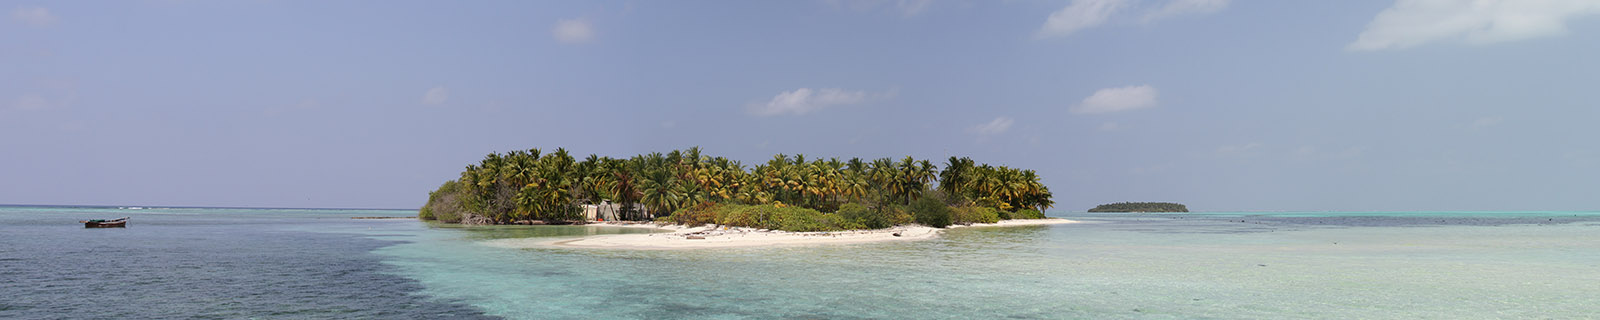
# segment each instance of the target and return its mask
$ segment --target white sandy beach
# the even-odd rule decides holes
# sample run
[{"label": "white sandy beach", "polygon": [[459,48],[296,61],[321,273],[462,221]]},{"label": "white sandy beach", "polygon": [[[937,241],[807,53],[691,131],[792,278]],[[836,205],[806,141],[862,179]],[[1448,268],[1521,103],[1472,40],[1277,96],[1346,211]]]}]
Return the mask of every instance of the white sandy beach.
[{"label": "white sandy beach", "polygon": [[[560,239],[529,238],[525,239],[505,239],[486,241],[487,245],[511,248],[555,247],[648,250],[692,249],[843,244],[896,241],[907,241],[928,239],[938,236],[943,229],[917,225],[896,227],[885,229],[830,232],[789,232],[736,227],[726,228],[712,225],[697,227],[686,227],[679,225],[660,226],[644,223],[622,224],[618,223],[590,224],[590,226],[599,226],[639,228],[655,228],[673,231],[664,233],[607,235]],[[994,224],[953,225],[949,228],[974,227],[998,227],[1078,223],[1077,220],[1053,219],[1004,220]]]}]

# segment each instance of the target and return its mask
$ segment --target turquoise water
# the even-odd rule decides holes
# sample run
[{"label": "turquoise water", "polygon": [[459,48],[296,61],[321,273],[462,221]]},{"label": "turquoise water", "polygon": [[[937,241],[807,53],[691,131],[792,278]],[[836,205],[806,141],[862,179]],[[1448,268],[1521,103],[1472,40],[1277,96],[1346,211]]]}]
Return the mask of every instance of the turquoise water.
[{"label": "turquoise water", "polygon": [[[1362,211],[1352,212],[1330,211],[1308,212],[1285,211],[1281,212],[1203,212],[1181,213],[1151,213],[1147,215],[1180,215],[1203,216],[1232,216],[1236,217],[1247,216],[1280,217],[1438,217],[1461,218],[1467,217],[1486,218],[1550,217],[1600,217],[1600,211]],[[1107,216],[1115,216],[1119,214],[1103,214]],[[1092,214],[1082,214],[1092,216]]]},{"label": "turquoise water", "polygon": [[[468,316],[551,319],[612,318],[1273,318],[1585,318],[1600,310],[1600,228],[1600,215],[1592,212],[1216,213],[1177,215],[1061,214],[1086,224],[952,229],[940,238],[925,241],[804,247],[647,251],[542,248],[518,249],[484,245],[488,239],[558,237],[648,231],[605,227],[542,226],[452,227],[407,220],[349,220],[349,216],[408,215],[407,211],[299,211],[187,209],[135,217],[127,230],[86,230],[71,227],[75,219],[120,216],[121,211],[0,207],[0,236],[9,244],[20,233],[57,240],[156,237],[142,232],[217,234],[215,242],[237,237],[255,251],[318,262],[300,269],[352,264],[344,274],[322,274],[286,282],[320,284],[321,288],[251,297],[249,284],[223,291],[195,287],[243,304],[196,303],[170,308],[182,315],[209,317],[204,306],[232,310],[221,314],[272,317],[273,307],[251,307],[251,302],[298,310],[294,317],[453,318]],[[49,289],[27,281],[22,287],[0,288],[0,296],[23,297],[0,305],[0,318],[52,315],[51,311],[14,302],[47,301]],[[248,278],[301,277],[270,266],[259,276],[228,255],[209,262],[203,257],[185,257],[201,268]],[[8,265],[61,263],[39,247],[0,245],[0,260]],[[334,309],[312,307],[328,299],[353,299],[347,291],[366,292],[369,298]],[[148,256],[184,256],[186,245],[157,244]],[[51,282],[57,286],[94,287],[95,279],[76,278]],[[241,222],[257,228],[228,228],[216,222]],[[179,281],[193,273],[164,274]],[[40,277],[7,271],[5,277]],[[380,313],[375,310],[399,307],[403,312]]]}]

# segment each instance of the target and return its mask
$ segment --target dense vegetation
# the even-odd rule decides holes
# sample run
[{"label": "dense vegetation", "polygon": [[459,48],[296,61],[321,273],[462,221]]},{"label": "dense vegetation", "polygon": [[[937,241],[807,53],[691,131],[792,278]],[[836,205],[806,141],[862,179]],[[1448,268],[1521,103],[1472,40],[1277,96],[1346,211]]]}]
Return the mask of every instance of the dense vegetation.
[{"label": "dense vegetation", "polygon": [[489,154],[480,163],[468,166],[459,179],[450,181],[431,193],[427,204],[419,211],[419,218],[461,223],[494,224],[522,221],[575,221],[584,219],[580,205],[610,201],[620,205],[622,219],[638,221],[660,220],[686,224],[716,224],[796,231],[811,231],[879,228],[916,222],[939,227],[953,223],[991,222],[1009,218],[1043,218],[1041,211],[1054,205],[1051,194],[1034,171],[975,164],[971,159],[951,157],[942,172],[930,161],[905,157],[898,161],[887,158],[872,160],[808,159],[803,155],[780,155],[748,169],[738,161],[702,155],[699,148],[620,159],[591,155],[580,161],[561,148],[547,155],[537,149]]},{"label": "dense vegetation", "polygon": [[1118,202],[1120,203],[1103,204],[1089,210],[1087,212],[1189,212],[1185,205],[1176,203],[1156,202]]}]

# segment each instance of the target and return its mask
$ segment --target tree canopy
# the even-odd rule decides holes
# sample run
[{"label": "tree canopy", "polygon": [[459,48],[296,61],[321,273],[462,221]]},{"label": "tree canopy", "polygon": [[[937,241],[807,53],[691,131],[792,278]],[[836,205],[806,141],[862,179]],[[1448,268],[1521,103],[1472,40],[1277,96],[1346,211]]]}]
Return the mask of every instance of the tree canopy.
[{"label": "tree canopy", "polygon": [[[843,204],[856,203],[879,207],[887,205],[907,206],[929,190],[942,190],[952,204],[991,207],[1012,212],[1023,209],[1042,210],[1053,206],[1052,195],[1034,171],[976,164],[971,159],[951,157],[942,173],[931,161],[905,157],[900,159],[810,158],[802,154],[779,154],[750,168],[738,161],[706,155],[698,147],[639,155],[624,159],[591,155],[579,161],[562,148],[546,155],[538,149],[488,154],[480,163],[467,166],[459,178],[431,194],[422,218],[482,216],[489,224],[526,220],[569,221],[582,219],[580,205],[610,201],[621,206],[623,220],[648,220],[703,203],[793,206],[825,212],[836,212]],[[638,203],[644,210],[633,210]]]}]

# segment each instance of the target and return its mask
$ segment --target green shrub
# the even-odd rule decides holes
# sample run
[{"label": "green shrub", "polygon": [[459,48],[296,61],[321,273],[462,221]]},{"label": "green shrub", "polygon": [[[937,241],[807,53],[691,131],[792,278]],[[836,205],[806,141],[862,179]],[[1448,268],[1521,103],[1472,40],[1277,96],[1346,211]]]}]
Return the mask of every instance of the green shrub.
[{"label": "green shrub", "polygon": [[1013,219],[1043,219],[1047,218],[1044,214],[1036,210],[1032,209],[1023,209],[1016,212],[1010,214]]},{"label": "green shrub", "polygon": [[855,203],[849,203],[841,206],[837,213],[840,216],[848,220],[862,225],[866,228],[875,229],[881,229],[891,226],[888,216],[883,212],[876,211],[864,205]]},{"label": "green shrub", "polygon": [[915,219],[907,207],[898,205],[886,205],[881,210],[891,226],[904,225],[915,223]]},{"label": "green shrub", "polygon": [[709,211],[715,213],[714,221],[718,224],[729,226],[779,230],[795,232],[834,231],[866,229],[865,225],[850,218],[834,214],[823,213],[815,210],[797,207],[779,207],[771,205],[745,206],[733,205],[722,205],[717,208]]},{"label": "green shrub", "polygon": [[991,208],[983,208],[984,210],[975,222],[978,223],[997,223],[1001,220],[998,213],[1002,211]]},{"label": "green shrub", "polygon": [[785,210],[778,215],[779,230],[798,232],[833,231],[866,229],[863,225],[849,220],[834,214],[827,214],[808,209],[800,210]]},{"label": "green shrub", "polygon": [[767,223],[767,217],[771,215],[776,208],[772,206],[739,206],[722,210],[715,218],[716,223],[722,225],[768,229],[773,229],[776,225]]},{"label": "green shrub", "polygon": [[419,209],[418,219],[423,220],[435,220],[437,219],[433,214],[430,206],[425,205]]},{"label": "green shrub", "polygon": [[913,202],[909,208],[916,222],[922,224],[932,227],[941,228],[948,227],[951,223],[951,209],[940,200],[929,196],[925,196]]},{"label": "green shrub", "polygon": [[435,220],[448,223],[459,223],[462,219],[463,213],[468,210],[471,197],[457,180],[451,180],[443,184],[435,191],[430,193],[429,200],[419,211],[418,219],[429,220]]},{"label": "green shrub", "polygon": [[999,210],[993,208],[983,207],[968,206],[964,207],[957,207],[952,210],[952,223],[967,225],[975,223],[997,223],[1000,219]]},{"label": "green shrub", "polygon": [[704,202],[694,206],[685,208],[672,213],[671,215],[658,218],[657,221],[666,222],[690,226],[699,226],[711,223],[718,223],[717,217],[730,209],[728,205],[711,202]]}]

